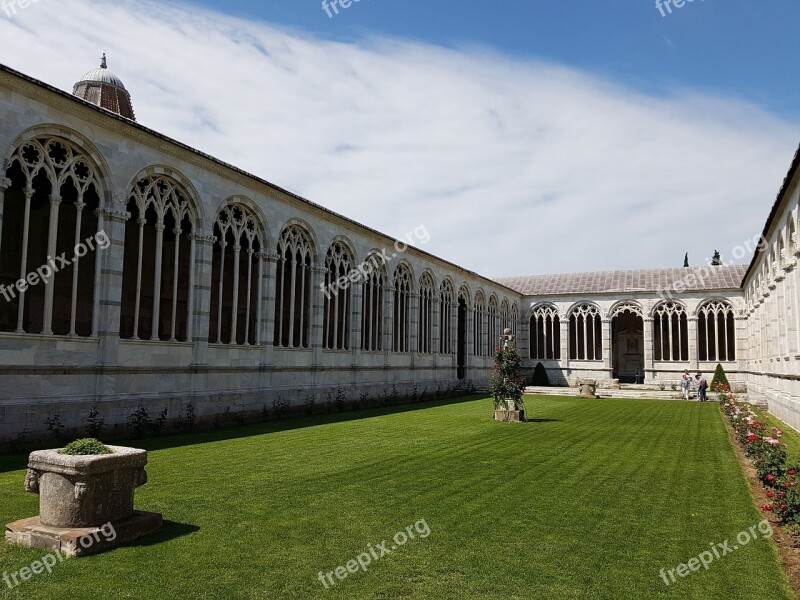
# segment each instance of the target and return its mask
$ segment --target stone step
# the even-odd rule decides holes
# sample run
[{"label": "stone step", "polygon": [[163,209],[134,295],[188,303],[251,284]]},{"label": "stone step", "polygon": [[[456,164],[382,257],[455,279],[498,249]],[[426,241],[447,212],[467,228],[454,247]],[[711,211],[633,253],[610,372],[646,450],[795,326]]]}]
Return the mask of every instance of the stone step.
[{"label": "stone step", "polygon": [[[620,389],[597,388],[596,394],[601,398],[640,399],[659,399],[682,400],[683,398],[681,391],[644,389],[643,387],[637,386],[638,389],[630,389],[635,386],[631,386]],[[525,394],[536,395],[578,396],[577,387],[552,387],[530,386],[525,388]],[[748,398],[746,394],[736,394],[737,401],[748,402]],[[709,392],[709,400],[716,401],[716,394]],[[697,401],[696,392],[690,396],[690,400]]]}]

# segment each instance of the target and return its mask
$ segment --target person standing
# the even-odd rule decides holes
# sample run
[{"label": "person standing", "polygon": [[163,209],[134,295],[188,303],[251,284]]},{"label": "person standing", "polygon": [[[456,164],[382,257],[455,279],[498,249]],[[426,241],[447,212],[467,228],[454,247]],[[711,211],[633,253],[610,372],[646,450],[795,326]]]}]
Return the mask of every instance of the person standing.
[{"label": "person standing", "polygon": [[698,397],[701,402],[707,401],[707,396],[706,391],[708,387],[708,383],[705,377],[701,373],[697,373],[696,378],[698,385]]},{"label": "person standing", "polygon": [[685,370],[682,376],[681,383],[680,382],[681,387],[685,400],[689,401],[690,379],[690,375],[688,370]]}]

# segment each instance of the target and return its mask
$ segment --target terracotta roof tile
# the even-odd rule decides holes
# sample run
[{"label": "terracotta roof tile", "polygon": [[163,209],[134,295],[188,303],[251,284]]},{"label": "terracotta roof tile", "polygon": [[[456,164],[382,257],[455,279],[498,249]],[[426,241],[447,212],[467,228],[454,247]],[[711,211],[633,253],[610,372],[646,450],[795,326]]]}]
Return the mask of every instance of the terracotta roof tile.
[{"label": "terracotta roof tile", "polygon": [[594,294],[609,293],[675,291],[675,283],[683,283],[683,291],[739,290],[748,265],[730,265],[728,266],[651,269],[621,271],[610,271],[587,273],[537,275],[530,276],[498,278],[497,282],[528,296],[548,296],[578,294]]}]

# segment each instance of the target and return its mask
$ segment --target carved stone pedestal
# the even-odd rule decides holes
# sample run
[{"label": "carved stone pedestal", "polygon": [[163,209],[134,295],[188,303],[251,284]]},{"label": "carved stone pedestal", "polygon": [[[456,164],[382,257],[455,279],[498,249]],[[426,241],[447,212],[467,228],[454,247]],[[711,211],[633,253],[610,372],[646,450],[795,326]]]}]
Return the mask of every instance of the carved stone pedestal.
[{"label": "carved stone pedestal", "polygon": [[596,392],[597,384],[596,380],[591,380],[585,379],[578,381],[579,393],[579,397],[584,398],[597,398]]},{"label": "carved stone pedestal", "polygon": [[10,543],[24,546],[56,550],[68,555],[77,556],[101,551],[158,530],[162,524],[161,514],[136,512],[133,508],[135,489],[148,481],[146,472],[147,454],[145,450],[114,446],[109,446],[113,454],[84,456],[61,455],[58,450],[35,451],[30,455],[25,484],[26,491],[40,495],[40,515],[6,525],[6,540]]},{"label": "carved stone pedestal", "polygon": [[509,422],[525,422],[525,410],[494,410],[494,420],[498,421]]}]

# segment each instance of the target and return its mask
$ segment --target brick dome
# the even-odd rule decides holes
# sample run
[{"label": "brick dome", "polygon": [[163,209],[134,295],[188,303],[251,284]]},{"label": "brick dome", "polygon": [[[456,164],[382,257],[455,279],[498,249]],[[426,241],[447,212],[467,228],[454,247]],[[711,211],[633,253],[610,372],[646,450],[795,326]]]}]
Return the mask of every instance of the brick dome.
[{"label": "brick dome", "polygon": [[74,86],[73,94],[84,100],[127,118],[136,121],[129,93],[118,76],[108,69],[105,53],[103,55],[100,68],[91,70]]}]

